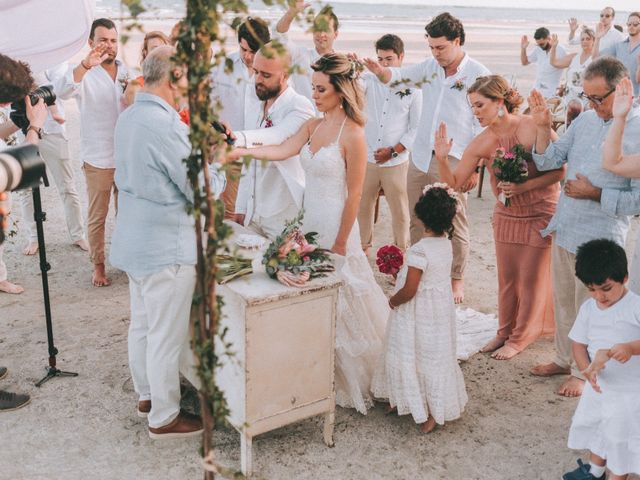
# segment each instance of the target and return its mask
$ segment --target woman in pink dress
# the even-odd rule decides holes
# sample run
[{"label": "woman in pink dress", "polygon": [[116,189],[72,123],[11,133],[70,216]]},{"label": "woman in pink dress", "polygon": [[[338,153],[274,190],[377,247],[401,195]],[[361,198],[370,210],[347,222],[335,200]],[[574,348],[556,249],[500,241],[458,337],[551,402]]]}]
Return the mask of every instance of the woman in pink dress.
[{"label": "woman in pink dress", "polygon": [[[516,113],[523,99],[501,76],[493,75],[479,78],[468,90],[469,101],[476,117],[485,129],[468,146],[454,172],[448,167],[447,156],[452,145],[446,134],[446,125],[441,124],[436,132],[435,151],[441,178],[455,188],[461,188],[483,159],[489,159],[487,163],[492,189],[497,199],[493,214],[493,223],[499,288],[498,307],[499,327],[495,338],[482,348],[482,352],[493,352],[491,357],[502,360],[509,359],[523,350],[540,336],[554,332],[553,307],[551,284],[551,239],[542,237],[539,232],[546,227],[555,210],[560,191],[559,182],[564,178],[565,168],[547,172],[538,172],[530,156],[536,137],[536,125],[531,117]],[[521,145],[525,152],[528,175],[523,183],[500,182],[492,165],[499,147],[508,153],[517,145]],[[505,206],[505,199],[509,199],[509,206]],[[557,136],[552,132],[553,140]]]}]

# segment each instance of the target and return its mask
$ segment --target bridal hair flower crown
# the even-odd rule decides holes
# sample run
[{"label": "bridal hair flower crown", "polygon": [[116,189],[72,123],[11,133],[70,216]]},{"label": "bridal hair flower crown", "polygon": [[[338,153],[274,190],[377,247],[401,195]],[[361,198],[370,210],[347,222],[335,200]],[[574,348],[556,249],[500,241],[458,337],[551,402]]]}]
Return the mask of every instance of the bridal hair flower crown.
[{"label": "bridal hair flower crown", "polygon": [[424,195],[433,188],[439,188],[444,190],[448,195],[450,197],[457,202],[456,208],[456,212],[460,212],[461,208],[460,204],[457,201],[459,196],[457,192],[451,187],[447,183],[437,182],[435,183],[426,185],[423,189],[422,195]]},{"label": "bridal hair flower crown", "polygon": [[359,62],[355,60],[349,60],[350,66],[350,68],[346,75],[349,79],[354,80],[358,78],[360,74],[364,69],[364,66]]}]

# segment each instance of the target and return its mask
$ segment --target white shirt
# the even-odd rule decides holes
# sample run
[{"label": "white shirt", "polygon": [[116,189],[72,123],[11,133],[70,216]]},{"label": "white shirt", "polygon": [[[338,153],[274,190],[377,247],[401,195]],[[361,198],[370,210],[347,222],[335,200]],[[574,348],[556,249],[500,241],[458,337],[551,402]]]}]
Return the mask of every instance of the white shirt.
[{"label": "white shirt", "polygon": [[261,104],[255,93],[254,76],[250,76],[248,68],[244,65],[238,52],[228,55],[234,64],[232,72],[226,72],[224,62],[213,70],[211,75],[212,81],[212,89],[211,96],[213,108],[217,108],[215,101],[220,101],[221,108],[218,113],[219,118],[228,123],[233,131],[246,129],[245,120],[252,109],[259,108]]},{"label": "white shirt", "polygon": [[[612,306],[603,310],[598,307],[595,299],[591,298],[584,302],[579,311],[573,326],[569,334],[569,338],[578,343],[586,345],[590,358],[594,358],[597,350],[610,348],[617,344],[640,340],[640,297],[629,290],[625,296]],[[609,360],[599,375],[599,382],[603,390],[633,391],[640,393],[640,356],[634,354],[629,361],[623,364],[613,359]]]},{"label": "white shirt", "polygon": [[300,73],[296,72],[291,74],[290,79],[290,83],[294,88],[296,92],[311,100],[312,98],[312,84],[311,77],[313,73],[311,65],[317,61],[321,56],[314,48],[303,47],[292,42],[290,42],[287,33],[273,32],[273,37],[285,45],[291,56],[292,62],[292,67],[300,71]]},{"label": "white shirt", "polygon": [[[482,129],[474,116],[467,99],[466,89],[479,77],[490,74],[489,69],[466,54],[454,75],[446,77],[444,70],[432,57],[419,64],[398,68],[391,68],[392,75],[390,85],[397,83],[396,90],[403,90],[417,84],[423,93],[422,113],[416,138],[413,145],[411,158],[416,167],[425,173],[428,171],[432,155],[436,129],[443,120],[447,126],[447,134],[454,140],[450,155],[460,159],[466,147]],[[409,85],[402,81],[408,79]]]},{"label": "white shirt", "polygon": [[[563,73],[563,69],[557,68],[551,65],[549,51],[545,51],[541,48],[537,46],[526,56],[530,63],[536,63],[537,73],[533,88],[537,90],[546,98],[555,96]],[[556,49],[556,58],[559,59],[566,55],[565,49],[559,44]]]},{"label": "white shirt", "polygon": [[97,168],[115,168],[114,157],[114,133],[116,121],[123,108],[122,98],[124,80],[130,78],[128,69],[117,59],[117,74],[115,82],[100,64],[86,72],[80,83],[75,83],[73,77],[73,65],[68,69],[64,88],[61,92],[61,96],[67,94],[69,90],[76,99],[80,113],[81,147],[81,160]]},{"label": "white shirt", "polygon": [[[63,98],[60,93],[64,87],[66,74],[69,68],[68,63],[64,62],[47,70],[38,74],[34,74],[34,80],[38,86],[51,85],[57,98],[56,105],[59,115],[64,118],[65,112],[62,100],[66,99],[70,96],[67,93],[67,98]],[[50,111],[43,126],[43,130],[45,134],[58,134],[67,139],[65,124],[58,124],[53,118]]]},{"label": "white shirt", "polygon": [[367,121],[365,127],[365,133],[368,149],[368,161],[375,164],[374,152],[380,148],[394,146],[400,142],[406,149],[396,157],[378,165],[382,167],[392,167],[403,163],[409,160],[410,150],[414,143],[422,110],[422,92],[418,89],[404,89],[400,91],[391,88],[387,85],[383,84],[372,74],[368,73],[364,75],[362,80],[365,92],[366,103],[365,110]]},{"label": "white shirt", "polygon": [[[612,25],[605,35],[600,39],[599,46],[600,53],[603,49],[614,46],[617,43],[625,39],[625,35],[621,32],[616,29]],[[580,45],[580,32],[576,32],[576,36],[571,40],[569,42],[570,45]]]},{"label": "white shirt", "polygon": [[[244,213],[246,226],[254,215],[264,218],[275,216],[290,207],[293,202],[301,208],[304,189],[304,171],[300,163],[299,156],[295,155],[284,161],[264,162],[253,160],[248,168],[243,168],[243,174],[239,184],[236,205],[236,213]],[[243,146],[277,145],[297,133],[306,121],[313,117],[315,112],[309,100],[303,96],[296,93],[292,87],[287,87],[273,103],[264,118],[262,105],[252,113],[252,118],[247,120],[252,123],[254,130],[236,132],[237,137],[236,145]]]}]

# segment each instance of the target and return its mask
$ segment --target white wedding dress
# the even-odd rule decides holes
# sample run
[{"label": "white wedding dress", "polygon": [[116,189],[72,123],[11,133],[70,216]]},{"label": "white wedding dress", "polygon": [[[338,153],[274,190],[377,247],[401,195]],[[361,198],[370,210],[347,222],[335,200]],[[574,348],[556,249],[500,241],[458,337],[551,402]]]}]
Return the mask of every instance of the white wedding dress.
[{"label": "white wedding dress", "polygon": [[[375,365],[383,349],[385,329],[389,311],[387,300],[382,290],[376,282],[369,263],[361,248],[359,229],[356,221],[348,237],[346,257],[334,255],[336,271],[344,283],[339,292],[337,310],[336,341],[336,401],[338,405],[355,409],[364,415],[373,402],[370,391]],[[344,122],[336,141],[312,154],[308,143],[301,149],[300,158],[305,172],[306,182],[303,204],[304,210],[303,228],[305,232],[318,232],[317,240],[320,247],[329,249],[333,246],[339,229],[347,195],[346,165],[339,146],[339,141]]]}]

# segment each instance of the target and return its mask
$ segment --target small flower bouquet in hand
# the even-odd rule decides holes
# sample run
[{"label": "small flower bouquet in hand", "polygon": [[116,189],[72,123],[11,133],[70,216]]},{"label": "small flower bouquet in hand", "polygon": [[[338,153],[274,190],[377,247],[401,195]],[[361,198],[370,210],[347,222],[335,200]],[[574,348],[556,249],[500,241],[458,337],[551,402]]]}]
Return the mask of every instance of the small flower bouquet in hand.
[{"label": "small flower bouquet in hand", "polygon": [[[521,144],[516,144],[511,150],[507,151],[503,148],[496,149],[495,157],[492,166],[496,179],[502,182],[519,183],[524,183],[528,177],[528,169],[526,155],[527,153]],[[505,198],[505,205],[507,208],[510,204],[510,198]]]},{"label": "small flower bouquet in hand", "polygon": [[400,248],[395,245],[386,245],[378,249],[376,256],[376,263],[380,272],[386,274],[391,275],[395,278],[397,275],[404,262],[403,254]]},{"label": "small flower bouquet in hand", "polygon": [[329,250],[319,248],[315,239],[317,232],[302,233],[301,226],[304,213],[302,210],[295,219],[286,223],[283,231],[269,246],[264,254],[262,262],[265,266],[266,273],[273,278],[288,286],[294,286],[301,287],[310,279],[324,276],[326,273],[334,270]]}]

